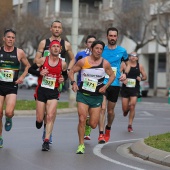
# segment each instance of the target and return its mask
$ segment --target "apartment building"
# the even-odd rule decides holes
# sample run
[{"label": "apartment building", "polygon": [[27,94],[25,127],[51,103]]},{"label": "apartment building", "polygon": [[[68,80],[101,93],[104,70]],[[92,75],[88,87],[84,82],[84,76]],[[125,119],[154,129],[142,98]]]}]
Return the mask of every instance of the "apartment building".
[{"label": "apartment building", "polygon": [[[13,7],[16,12],[16,13],[25,14],[30,13],[36,16],[43,18],[45,23],[48,25],[52,23],[51,22],[55,20],[59,20],[63,23],[64,27],[65,28],[70,29],[72,21],[72,0],[21,0],[12,0],[15,1],[15,2]],[[99,22],[98,24],[99,18],[99,13],[102,0],[80,0],[79,3],[79,27],[80,31],[85,30],[94,29],[94,30],[99,27]]]},{"label": "apartment building", "polygon": [[[140,8],[142,6],[146,6],[148,11],[148,15],[152,15],[152,17],[155,17],[155,14],[153,14],[151,9],[153,4],[146,0],[127,0],[111,0],[79,0],[79,34],[86,35],[90,33],[94,33],[95,34],[106,42],[106,29],[110,26],[117,26],[117,22],[114,15],[115,10],[121,13],[131,9],[131,10]],[[43,18],[44,22],[49,26],[53,20],[59,20],[63,23],[64,27],[67,32],[71,33],[72,15],[72,0],[13,0],[13,9],[20,15],[30,13],[36,16]],[[159,59],[158,63],[157,82],[157,87],[166,89],[166,67],[165,69],[166,58],[165,56],[166,52],[165,48],[159,45],[157,45],[155,41],[152,41],[137,51],[140,55],[139,60],[145,67],[150,85],[152,89],[154,85],[154,72],[155,54],[158,46]],[[135,45],[133,41],[132,41],[126,37],[123,37],[121,44],[123,46],[130,52],[134,49]],[[142,24],[138,21],[139,25],[138,24],[139,28],[136,32],[136,38],[140,38],[142,28]],[[138,20],[136,19],[134,15],[134,19]]]}]

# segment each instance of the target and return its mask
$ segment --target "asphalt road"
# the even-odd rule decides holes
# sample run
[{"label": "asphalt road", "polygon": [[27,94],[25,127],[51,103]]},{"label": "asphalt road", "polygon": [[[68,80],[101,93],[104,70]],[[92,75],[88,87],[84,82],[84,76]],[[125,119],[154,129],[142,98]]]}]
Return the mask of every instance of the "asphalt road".
[{"label": "asphalt road", "polygon": [[134,131],[133,133],[127,132],[127,125],[128,117],[122,117],[121,102],[118,101],[115,112],[116,116],[112,127],[111,136],[109,143],[102,145],[97,144],[98,133],[98,129],[92,130],[90,141],[85,141],[86,150],[84,155],[79,155],[75,154],[78,144],[77,126],[78,120],[77,113],[69,114],[57,115],[53,133],[53,143],[49,152],[41,152],[42,139],[41,138],[43,129],[37,130],[35,127],[35,116],[15,116],[13,119],[13,129],[9,132],[3,131],[4,147],[0,151],[0,169],[7,170],[51,170],[55,169],[60,170],[86,170],[84,169],[93,170],[111,169],[120,170],[168,170],[169,168],[145,161],[135,157],[129,153],[128,146],[139,139],[148,137],[150,135],[168,132],[169,130],[169,122],[170,120],[169,115],[170,105],[163,103],[140,102],[136,108],[136,114],[133,125]]}]

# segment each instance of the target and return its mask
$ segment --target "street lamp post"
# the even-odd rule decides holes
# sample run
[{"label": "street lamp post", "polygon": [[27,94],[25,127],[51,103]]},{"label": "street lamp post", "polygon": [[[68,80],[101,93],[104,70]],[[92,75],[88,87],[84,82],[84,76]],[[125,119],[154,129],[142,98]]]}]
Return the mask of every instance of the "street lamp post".
[{"label": "street lamp post", "polygon": [[[77,53],[78,43],[78,27],[79,11],[79,0],[72,0],[72,5],[73,3],[72,10],[72,30],[71,41],[73,53],[75,54]],[[70,108],[75,107],[76,103],[76,95],[72,90],[70,86],[69,91],[69,106]],[[76,74],[75,76],[75,81],[76,79]]]},{"label": "street lamp post", "polygon": [[157,81],[158,75],[157,77],[158,73],[157,75],[158,71],[158,65],[159,57],[158,50],[159,46],[158,41],[158,28],[157,30],[159,23],[159,7],[160,5],[159,0],[157,0],[157,6],[158,4],[157,9],[157,13],[156,28],[156,39],[155,44],[156,42],[155,49],[156,47],[155,52],[154,67],[154,96],[157,96]]}]

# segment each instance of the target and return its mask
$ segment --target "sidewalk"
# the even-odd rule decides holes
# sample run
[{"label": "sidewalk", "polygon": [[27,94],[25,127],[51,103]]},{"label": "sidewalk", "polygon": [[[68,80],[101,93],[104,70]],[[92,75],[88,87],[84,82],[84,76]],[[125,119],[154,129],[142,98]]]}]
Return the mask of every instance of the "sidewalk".
[{"label": "sidewalk", "polygon": [[143,159],[146,160],[159,164],[163,165],[168,166],[170,167],[170,152],[167,152],[159,150],[149,146],[144,143],[144,139],[141,140],[136,142],[131,145],[130,149],[131,151],[134,155]]}]

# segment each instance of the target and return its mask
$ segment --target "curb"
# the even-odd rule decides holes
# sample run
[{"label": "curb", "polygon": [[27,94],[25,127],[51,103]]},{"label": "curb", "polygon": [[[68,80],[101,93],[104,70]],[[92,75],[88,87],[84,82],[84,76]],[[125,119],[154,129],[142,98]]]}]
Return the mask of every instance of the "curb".
[{"label": "curb", "polygon": [[163,165],[170,167],[170,153],[165,151],[160,150],[149,146],[144,143],[144,139],[141,140],[136,142],[131,145],[130,149],[132,153],[136,156],[141,158],[145,160],[148,160],[155,163]]},{"label": "curb", "polygon": [[[36,114],[36,110],[14,110],[14,116],[35,116]],[[69,113],[67,114],[72,113],[76,113],[77,112],[77,108],[65,108],[63,109],[57,109],[57,116],[58,114],[62,114]]]}]

